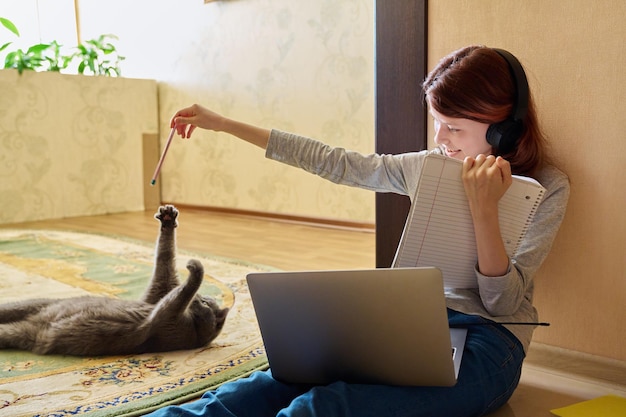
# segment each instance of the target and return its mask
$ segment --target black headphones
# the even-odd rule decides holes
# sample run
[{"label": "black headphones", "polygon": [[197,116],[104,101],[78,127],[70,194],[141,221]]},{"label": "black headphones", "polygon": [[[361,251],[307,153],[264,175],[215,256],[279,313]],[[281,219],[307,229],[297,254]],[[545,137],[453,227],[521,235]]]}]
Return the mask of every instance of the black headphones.
[{"label": "black headphones", "polygon": [[523,132],[523,122],[527,114],[529,89],[526,75],[522,66],[515,56],[506,50],[493,48],[493,50],[505,59],[509,66],[513,80],[516,86],[516,102],[510,117],[504,121],[490,125],[486,133],[487,142],[496,149],[498,154],[507,154],[515,149],[519,138]]}]

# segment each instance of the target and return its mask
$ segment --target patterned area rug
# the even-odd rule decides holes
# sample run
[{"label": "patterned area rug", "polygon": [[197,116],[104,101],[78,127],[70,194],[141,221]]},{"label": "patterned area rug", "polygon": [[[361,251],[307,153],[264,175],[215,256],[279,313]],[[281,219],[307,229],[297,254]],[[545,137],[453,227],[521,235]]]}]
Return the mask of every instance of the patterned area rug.
[{"label": "patterned area rug", "polygon": [[[187,278],[185,264],[190,257],[198,259],[204,264],[205,279],[200,292],[214,296],[221,305],[230,306],[231,310],[222,333],[207,347],[195,350],[117,357],[95,357],[41,356],[13,350],[0,350],[0,416],[122,416],[141,415],[164,405],[188,401],[226,381],[244,376],[255,370],[267,368],[267,363],[245,279],[247,272],[269,270],[273,268],[209,256],[187,253],[179,250],[177,260],[181,278]],[[136,299],[143,293],[152,271],[154,244],[97,235],[54,231],[0,230],[0,302],[39,297],[68,297],[90,294]]]}]

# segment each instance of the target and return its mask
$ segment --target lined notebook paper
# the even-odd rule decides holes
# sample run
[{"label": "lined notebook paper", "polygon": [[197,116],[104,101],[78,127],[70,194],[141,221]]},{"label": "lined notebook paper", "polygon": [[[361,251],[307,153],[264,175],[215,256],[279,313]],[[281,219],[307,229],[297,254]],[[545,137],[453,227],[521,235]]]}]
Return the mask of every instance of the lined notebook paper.
[{"label": "lined notebook paper", "polygon": [[[477,252],[472,221],[468,203],[461,178],[462,170],[462,161],[430,153],[425,159],[417,190],[393,264],[394,267],[434,266],[442,270],[445,288],[476,288],[477,284],[474,270],[477,262]],[[499,217],[501,231],[507,254],[512,257],[517,250],[546,190],[536,180],[526,177],[514,176],[512,184],[499,202]]]}]

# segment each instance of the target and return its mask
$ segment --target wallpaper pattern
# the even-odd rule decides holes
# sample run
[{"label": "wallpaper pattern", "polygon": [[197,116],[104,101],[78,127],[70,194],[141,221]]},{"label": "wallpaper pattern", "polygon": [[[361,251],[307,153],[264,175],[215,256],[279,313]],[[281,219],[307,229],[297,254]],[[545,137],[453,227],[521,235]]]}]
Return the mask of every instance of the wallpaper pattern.
[{"label": "wallpaper pattern", "polygon": [[15,70],[1,70],[0,75],[0,198],[3,208],[0,212],[0,223],[8,223],[143,209],[142,134],[158,130],[156,93],[155,81],[24,72],[21,76]]},{"label": "wallpaper pattern", "polygon": [[[81,38],[89,40],[103,33],[114,33],[119,37],[118,49],[124,56],[122,76],[157,80],[157,93],[124,84],[128,78],[104,81],[96,87],[82,86],[70,76],[62,77],[55,87],[42,87],[35,78],[3,74],[3,90],[12,91],[15,82],[32,93],[20,96],[17,107],[10,104],[14,101],[3,93],[0,132],[12,154],[0,160],[2,178],[12,178],[0,186],[3,200],[12,200],[11,211],[0,214],[0,222],[142,209],[140,134],[158,133],[163,147],[169,132],[169,119],[176,110],[197,102],[226,115],[257,125],[290,131],[320,139],[330,144],[368,153],[374,151],[374,75],[373,2],[366,0],[318,0],[300,3],[287,0],[219,1],[206,4],[193,0],[176,2],[145,0],[80,3]],[[299,170],[265,159],[263,151],[226,135],[198,130],[190,141],[175,140],[170,149],[159,179],[163,201],[200,206],[211,206],[367,223],[374,223],[374,193],[336,185]],[[112,98],[119,93],[125,97],[117,105]],[[158,105],[158,120],[148,113]],[[151,122],[133,120],[146,115]],[[38,101],[37,110],[32,109],[32,101]]]},{"label": "wallpaper pattern", "polygon": [[[373,5],[370,0],[295,2],[285,0],[249,2],[216,2],[199,7],[189,5],[186,27],[175,35],[191,40],[177,48],[163,73],[154,75],[159,81],[161,140],[166,140],[169,119],[176,110],[196,102],[231,117],[262,126],[290,131],[317,138],[330,144],[368,153],[374,150]],[[226,135],[197,130],[191,141],[175,141],[163,169],[162,188],[164,201],[202,206],[213,206],[369,223],[374,222],[374,193],[336,185],[306,173],[265,159],[263,151]]]}]

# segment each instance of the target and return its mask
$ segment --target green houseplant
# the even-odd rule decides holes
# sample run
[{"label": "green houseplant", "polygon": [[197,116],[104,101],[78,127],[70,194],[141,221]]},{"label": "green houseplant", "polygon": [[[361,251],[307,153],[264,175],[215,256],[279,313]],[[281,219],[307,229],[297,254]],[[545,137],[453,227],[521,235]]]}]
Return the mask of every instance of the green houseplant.
[{"label": "green houseplant", "polygon": [[[120,55],[111,40],[117,40],[116,35],[100,35],[97,39],[90,40],[78,45],[68,54],[63,54],[61,49],[62,45],[55,41],[48,43],[42,43],[30,46],[26,51],[17,49],[6,53],[3,69],[17,69],[21,75],[24,70],[41,71],[51,71],[60,72],[68,68],[74,61],[78,61],[77,73],[82,74],[87,74],[111,76],[121,76],[120,62],[126,58]],[[0,17],[0,24],[18,37],[20,36],[18,28],[8,19]],[[8,42],[0,46],[0,52],[6,50],[13,42]]]},{"label": "green houseplant", "polygon": [[78,68],[78,73],[82,74],[88,69],[93,75],[121,76],[119,65],[121,61],[126,59],[117,53],[116,47],[109,40],[118,38],[113,35],[100,35],[97,39],[89,40],[84,43],[77,46],[77,51],[71,58],[78,58],[80,62]]}]

